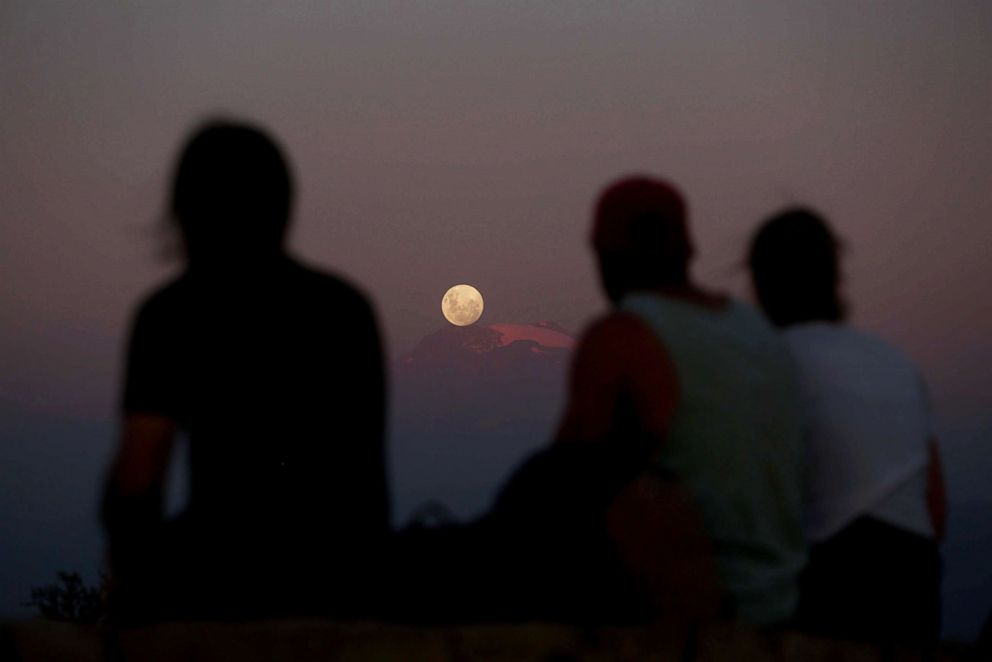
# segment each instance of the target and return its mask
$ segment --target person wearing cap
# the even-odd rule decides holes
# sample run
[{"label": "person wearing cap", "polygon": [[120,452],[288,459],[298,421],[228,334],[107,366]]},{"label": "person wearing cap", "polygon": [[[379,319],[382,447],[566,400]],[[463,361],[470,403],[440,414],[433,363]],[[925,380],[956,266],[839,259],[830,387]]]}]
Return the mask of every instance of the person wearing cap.
[{"label": "person wearing cap", "polygon": [[[793,617],[799,598],[797,579],[807,557],[801,526],[800,419],[796,370],[785,342],[754,308],[731,297],[703,289],[689,274],[694,251],[683,197],[671,184],[649,176],[623,178],[606,188],[595,207],[592,245],[611,310],[591,325],[583,335],[573,360],[569,400],[556,437],[559,444],[606,445],[642,464],[647,469],[614,499],[606,522],[619,553],[634,572],[660,588],[679,589],[666,565],[692,537],[691,510],[697,511],[712,552],[725,605],[732,616],[756,625],[784,624]],[[693,566],[683,553],[680,564],[704,573],[705,561]],[[705,551],[694,542],[689,546],[701,554]]]},{"label": "person wearing cap", "polygon": [[803,571],[798,622],[804,628],[835,637],[879,640],[928,647],[937,642],[940,625],[940,562],[938,546],[946,525],[946,496],[928,391],[921,373],[908,357],[883,339],[845,324],[845,307],[839,295],[838,240],[825,220],[816,211],[792,207],[770,217],[753,236],[748,261],[757,298],[771,321],[780,329],[798,363],[805,432],[804,525],[811,545],[809,566]]}]

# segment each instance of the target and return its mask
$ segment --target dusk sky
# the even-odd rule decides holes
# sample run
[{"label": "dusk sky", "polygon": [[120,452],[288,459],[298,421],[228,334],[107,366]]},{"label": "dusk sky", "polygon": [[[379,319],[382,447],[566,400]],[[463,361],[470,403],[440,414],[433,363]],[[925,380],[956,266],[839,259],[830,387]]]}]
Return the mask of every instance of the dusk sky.
[{"label": "dusk sky", "polygon": [[299,187],[291,245],[298,255],[353,279],[373,299],[393,358],[445,325],[438,303],[450,285],[470,282],[486,297],[482,324],[552,321],[576,333],[605,306],[587,244],[591,204],[600,187],[619,175],[643,171],[669,178],[685,190],[699,256],[694,273],[707,285],[750,297],[741,264],[749,234],[765,215],[791,203],[811,204],[830,218],[846,242],[845,273],[853,323],[888,337],[918,362],[928,378],[946,439],[952,504],[992,504],[986,479],[992,470],[992,265],[992,4],[981,2],[751,2],[247,3],[238,2],[78,3],[9,0],[0,4],[0,520],[0,614],[16,613],[28,585],[42,583],[68,564],[93,576],[99,556],[95,511],[97,483],[113,440],[123,345],[134,303],[181,265],[163,254],[171,239],[162,229],[169,178],[182,139],[199,121],[220,114],[262,123],[282,142]]}]

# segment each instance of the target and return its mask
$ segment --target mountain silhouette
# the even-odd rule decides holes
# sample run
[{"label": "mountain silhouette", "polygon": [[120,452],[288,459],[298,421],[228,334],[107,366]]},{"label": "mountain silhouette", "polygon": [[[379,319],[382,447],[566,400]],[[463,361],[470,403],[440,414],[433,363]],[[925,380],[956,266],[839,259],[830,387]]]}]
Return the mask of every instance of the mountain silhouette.
[{"label": "mountain silhouette", "polygon": [[421,504],[433,498],[445,504],[459,517],[468,517],[487,509],[498,485],[525,455],[547,442],[553,432],[563,401],[566,372],[575,340],[565,329],[549,321],[530,324],[505,323],[460,327],[448,326],[423,338],[411,351],[401,356],[394,366],[392,440],[395,509],[401,523]]}]

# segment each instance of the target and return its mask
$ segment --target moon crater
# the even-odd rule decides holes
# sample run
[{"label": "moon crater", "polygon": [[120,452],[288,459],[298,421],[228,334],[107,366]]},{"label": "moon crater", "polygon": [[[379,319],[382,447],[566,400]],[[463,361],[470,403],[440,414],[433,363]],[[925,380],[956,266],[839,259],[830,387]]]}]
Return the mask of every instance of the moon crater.
[{"label": "moon crater", "polygon": [[457,326],[467,326],[476,322],[482,314],[484,306],[482,295],[475,287],[465,284],[458,284],[448,289],[441,301],[441,311],[445,318],[451,323]]}]

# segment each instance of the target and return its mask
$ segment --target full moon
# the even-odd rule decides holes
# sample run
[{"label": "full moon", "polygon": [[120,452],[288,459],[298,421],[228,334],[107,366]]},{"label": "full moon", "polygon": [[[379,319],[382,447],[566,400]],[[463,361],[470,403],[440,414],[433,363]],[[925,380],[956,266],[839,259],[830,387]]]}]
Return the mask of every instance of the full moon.
[{"label": "full moon", "polygon": [[441,306],[442,313],[449,322],[458,326],[469,326],[479,319],[483,311],[484,305],[482,295],[476,288],[466,284],[459,284],[448,289],[442,299]]}]

